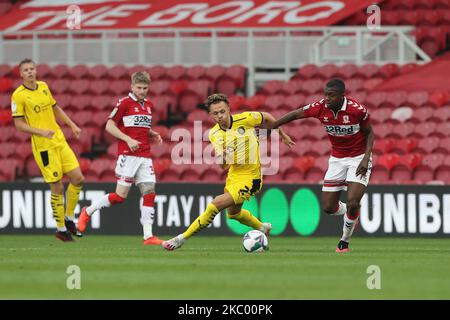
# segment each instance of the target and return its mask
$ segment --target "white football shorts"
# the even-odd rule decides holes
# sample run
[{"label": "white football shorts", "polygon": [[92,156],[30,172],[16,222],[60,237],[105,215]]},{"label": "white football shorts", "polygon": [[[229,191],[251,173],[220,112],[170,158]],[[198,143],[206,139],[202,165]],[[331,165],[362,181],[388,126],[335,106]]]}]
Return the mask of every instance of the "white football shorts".
[{"label": "white football shorts", "polygon": [[153,166],[152,159],[143,157],[139,157],[124,155],[120,155],[117,161],[115,172],[118,184],[125,186],[131,186],[134,182],[136,185],[140,183],[147,182],[156,182],[156,178]]},{"label": "white football shorts", "polygon": [[331,192],[335,192],[343,190],[347,190],[347,182],[355,182],[360,183],[367,186],[370,178],[372,167],[372,157],[370,158],[367,173],[363,178],[360,174],[357,178],[356,174],[356,170],[364,156],[362,153],[361,155],[354,157],[337,158],[330,156],[328,169],[325,175],[322,191]]}]

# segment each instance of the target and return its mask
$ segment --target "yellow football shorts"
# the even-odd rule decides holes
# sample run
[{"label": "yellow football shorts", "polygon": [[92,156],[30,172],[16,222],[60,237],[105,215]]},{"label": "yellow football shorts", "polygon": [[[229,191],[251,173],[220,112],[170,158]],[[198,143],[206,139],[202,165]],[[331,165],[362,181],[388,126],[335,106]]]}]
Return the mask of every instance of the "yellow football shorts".
[{"label": "yellow football shorts", "polygon": [[261,177],[240,177],[239,179],[227,178],[225,187],[224,191],[230,193],[236,205],[237,204],[241,204],[245,201],[250,199],[253,195],[258,193],[262,188],[262,181]]},{"label": "yellow football shorts", "polygon": [[74,153],[68,144],[64,143],[63,145],[48,150],[38,151],[33,150],[33,154],[37,164],[40,169],[44,179],[46,183],[53,183],[59,181],[63,176],[65,174],[79,167],[79,163]]}]

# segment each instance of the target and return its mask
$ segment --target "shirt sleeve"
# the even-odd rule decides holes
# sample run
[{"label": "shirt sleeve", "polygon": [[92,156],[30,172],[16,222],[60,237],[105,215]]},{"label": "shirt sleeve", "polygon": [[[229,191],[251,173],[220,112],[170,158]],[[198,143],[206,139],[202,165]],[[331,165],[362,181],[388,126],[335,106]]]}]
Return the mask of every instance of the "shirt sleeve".
[{"label": "shirt sleeve", "polygon": [[315,102],[302,107],[299,109],[302,109],[304,114],[305,118],[311,118],[309,117],[316,118],[317,118],[319,114],[320,110],[320,106],[323,101],[324,100],[320,100],[320,101]]},{"label": "shirt sleeve", "polygon": [[24,105],[22,100],[19,95],[15,94],[13,94],[11,100],[11,106],[12,116],[15,117],[23,117],[24,115]]},{"label": "shirt sleeve", "polygon": [[[256,127],[261,125],[264,120],[264,117],[262,113],[260,112],[245,112],[241,114],[246,118],[246,124],[251,127]],[[240,117],[238,114],[237,117]]]},{"label": "shirt sleeve", "polygon": [[121,121],[125,113],[126,108],[123,102],[123,99],[120,99],[117,103],[115,107],[111,113],[108,118],[112,120],[117,124]]},{"label": "shirt sleeve", "polygon": [[363,109],[361,113],[361,121],[360,119],[361,126],[367,126],[370,122],[370,116],[368,111],[364,106]]},{"label": "shirt sleeve", "polygon": [[57,103],[52,94],[50,89],[47,84],[46,85],[48,92],[50,100],[50,102],[51,106],[55,106]]}]

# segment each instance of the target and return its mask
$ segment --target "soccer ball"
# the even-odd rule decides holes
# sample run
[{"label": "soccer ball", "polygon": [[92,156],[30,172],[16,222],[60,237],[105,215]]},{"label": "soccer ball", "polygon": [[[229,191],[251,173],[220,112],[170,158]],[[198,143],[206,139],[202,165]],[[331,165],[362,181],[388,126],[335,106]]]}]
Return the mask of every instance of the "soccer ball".
[{"label": "soccer ball", "polygon": [[252,253],[263,252],[269,249],[268,244],[268,240],[266,236],[263,232],[256,230],[251,230],[244,235],[243,240],[243,247],[246,252]]}]

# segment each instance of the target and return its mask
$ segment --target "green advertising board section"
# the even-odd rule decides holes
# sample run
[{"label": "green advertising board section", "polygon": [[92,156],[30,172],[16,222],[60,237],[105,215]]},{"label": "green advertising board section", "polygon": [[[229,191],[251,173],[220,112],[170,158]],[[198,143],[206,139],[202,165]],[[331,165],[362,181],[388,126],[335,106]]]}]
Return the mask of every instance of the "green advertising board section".
[{"label": "green advertising board section", "polygon": [[[290,200],[287,196],[285,191],[278,187],[268,187],[266,191],[259,195],[244,203],[243,208],[249,211],[262,221],[271,221],[273,228],[270,235],[279,235],[285,232],[289,223],[297,234],[307,236],[313,234],[316,230],[320,221],[320,203],[315,193],[308,188],[301,188],[295,191]],[[252,228],[243,225],[236,221],[228,218],[226,222],[231,231],[237,234],[244,234]]]}]

